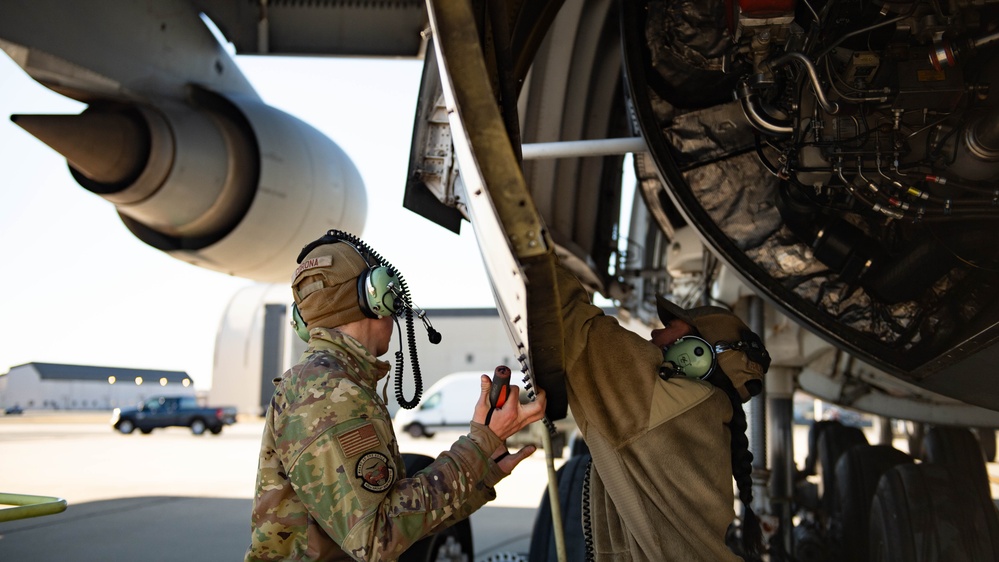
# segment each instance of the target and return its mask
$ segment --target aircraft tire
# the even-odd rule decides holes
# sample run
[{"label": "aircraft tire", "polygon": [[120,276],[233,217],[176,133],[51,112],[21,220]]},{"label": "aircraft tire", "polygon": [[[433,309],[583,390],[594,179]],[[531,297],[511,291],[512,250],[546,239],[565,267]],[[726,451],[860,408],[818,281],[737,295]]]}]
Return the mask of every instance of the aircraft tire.
[{"label": "aircraft tire", "polygon": [[818,460],[818,444],[822,431],[827,427],[831,425],[842,425],[840,422],[831,420],[820,420],[818,421],[813,421],[809,429],[808,440],[808,449],[802,472],[806,476],[816,474],[816,467]]},{"label": "aircraft tire", "polygon": [[837,498],[835,472],[836,464],[842,454],[855,445],[869,445],[866,437],[859,428],[843,425],[839,423],[833,423],[825,426],[818,437],[818,462],[821,472],[822,491],[821,504],[824,510],[830,515],[834,515],[838,509],[836,504]]},{"label": "aircraft tire", "polygon": [[868,549],[868,542],[867,538],[871,503],[877,488],[879,481],[885,472],[897,465],[914,463],[911,457],[905,453],[887,445],[853,446],[842,454],[836,464],[835,470],[838,512],[833,525],[833,539],[837,544],[836,549],[842,553],[841,559],[862,562],[867,559]]},{"label": "aircraft tire", "polygon": [[983,453],[978,440],[970,429],[958,427],[940,426],[934,426],[927,431],[923,441],[925,462],[942,465],[948,465],[960,475],[974,483],[979,492],[986,497],[990,497],[991,493],[988,474]]},{"label": "aircraft tire", "polygon": [[[399,562],[459,562],[463,560],[470,561],[474,559],[474,548],[470,521],[465,519],[437,533],[428,536],[415,543],[400,556]],[[413,453],[402,453],[407,477],[430,465],[435,460],[429,456]]]},{"label": "aircraft tire", "polygon": [[[558,485],[558,493],[563,524],[567,562],[583,562],[586,558],[586,548],[582,525],[583,489],[586,473],[592,457],[587,453],[570,457],[566,463],[555,472]],[[533,562],[548,562],[556,559],[556,551],[552,520],[552,514],[549,494],[545,489],[532,530],[528,561]]]},{"label": "aircraft tire", "polygon": [[999,514],[991,499],[982,497],[971,482],[947,466],[923,463],[898,465],[885,473],[878,486],[871,507],[869,531],[870,544],[869,559],[873,562],[927,562],[941,560],[952,562],[974,562],[999,560]]}]

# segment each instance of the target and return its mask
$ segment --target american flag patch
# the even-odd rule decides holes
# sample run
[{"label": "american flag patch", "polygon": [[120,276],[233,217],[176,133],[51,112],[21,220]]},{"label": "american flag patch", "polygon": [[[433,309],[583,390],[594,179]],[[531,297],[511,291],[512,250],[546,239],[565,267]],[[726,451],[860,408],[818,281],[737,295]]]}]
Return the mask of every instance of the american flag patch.
[{"label": "american flag patch", "polygon": [[372,424],[368,423],[356,429],[343,433],[337,437],[345,457],[353,457],[363,452],[379,447],[381,443]]}]

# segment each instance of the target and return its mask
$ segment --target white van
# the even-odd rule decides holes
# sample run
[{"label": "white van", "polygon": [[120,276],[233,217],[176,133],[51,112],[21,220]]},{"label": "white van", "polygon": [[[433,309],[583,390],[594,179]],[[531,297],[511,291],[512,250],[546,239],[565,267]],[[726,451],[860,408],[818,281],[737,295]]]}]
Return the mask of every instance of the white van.
[{"label": "white van", "polygon": [[420,405],[411,410],[401,409],[395,414],[393,422],[397,432],[405,432],[414,437],[431,436],[438,430],[448,428],[456,429],[467,428],[472,418],[480,393],[480,378],[485,372],[460,372],[447,375],[435,383],[425,392]]}]

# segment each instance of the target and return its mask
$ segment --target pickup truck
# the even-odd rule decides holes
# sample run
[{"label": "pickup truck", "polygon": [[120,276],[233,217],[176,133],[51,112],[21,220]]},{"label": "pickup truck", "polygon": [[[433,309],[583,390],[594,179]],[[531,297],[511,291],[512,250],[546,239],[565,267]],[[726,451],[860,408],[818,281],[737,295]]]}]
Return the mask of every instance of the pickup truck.
[{"label": "pickup truck", "polygon": [[150,398],[133,408],[115,408],[112,415],[111,426],[123,434],[130,434],[136,429],[145,434],[151,433],[153,429],[175,426],[189,427],[194,435],[201,435],[207,430],[214,434],[219,434],[225,425],[235,424],[236,407],[201,407],[194,396],[160,396]]}]

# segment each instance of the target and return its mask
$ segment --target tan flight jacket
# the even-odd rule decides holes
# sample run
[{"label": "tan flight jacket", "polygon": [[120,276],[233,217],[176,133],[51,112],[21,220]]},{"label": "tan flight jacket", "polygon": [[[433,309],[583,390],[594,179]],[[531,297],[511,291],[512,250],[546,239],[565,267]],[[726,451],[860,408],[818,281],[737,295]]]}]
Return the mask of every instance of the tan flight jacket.
[{"label": "tan flight jacket", "polygon": [[729,428],[733,408],[724,393],[706,382],[677,378],[664,381],[657,374],[663,359],[661,350],[645,336],[630,331],[590,303],[589,294],[570,272],[559,265],[557,269],[558,292],[562,306],[568,399],[574,417],[593,455],[590,501],[590,526],[593,534],[596,560],[711,561],[739,560],[724,543],[725,532],[735,516]]}]

